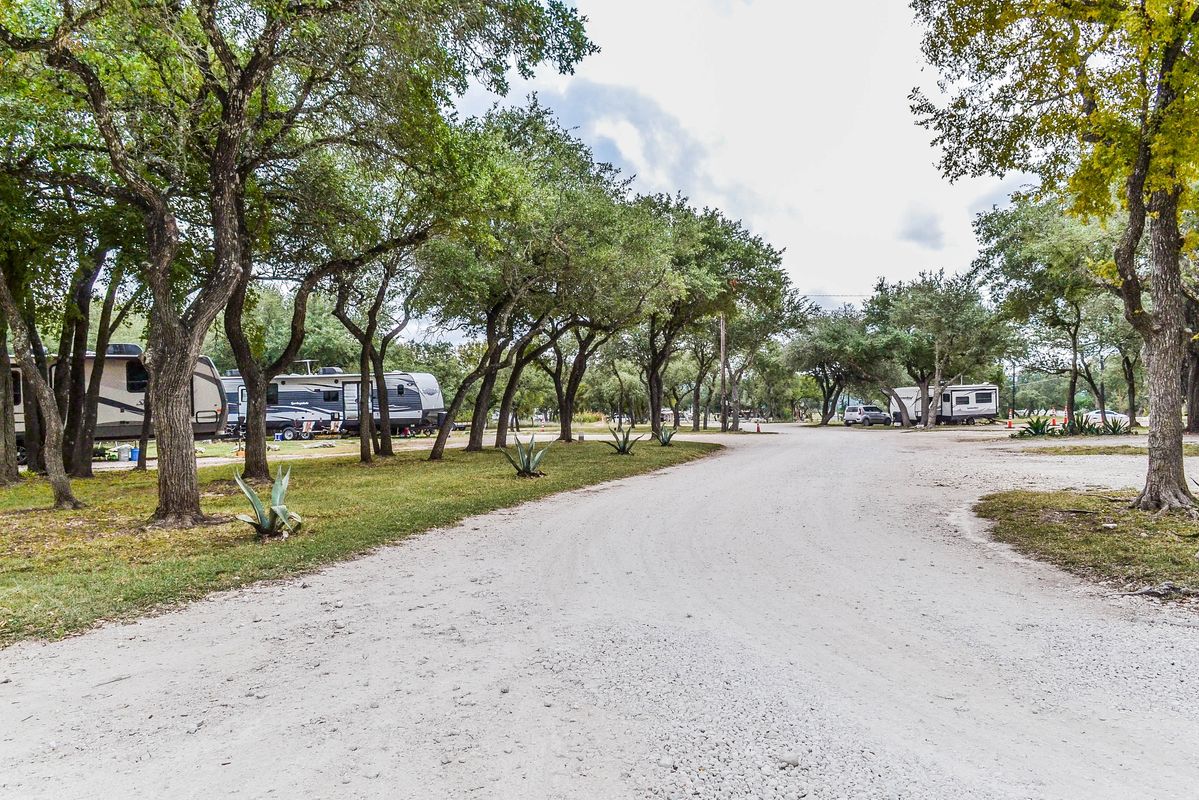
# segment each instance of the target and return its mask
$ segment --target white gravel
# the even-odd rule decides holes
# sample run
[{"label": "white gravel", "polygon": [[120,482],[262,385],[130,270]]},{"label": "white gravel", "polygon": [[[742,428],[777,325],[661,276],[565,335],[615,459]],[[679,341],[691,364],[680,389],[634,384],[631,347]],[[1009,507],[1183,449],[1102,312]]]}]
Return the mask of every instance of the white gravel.
[{"label": "white gravel", "polygon": [[1190,798],[1199,784],[1199,614],[1089,586],[990,542],[966,509],[992,487],[1136,484],[1143,466],[1137,457],[1063,458],[1018,455],[996,432],[785,429],[777,436],[733,437],[731,451],[697,463],[489,515],[293,582],[229,593],[172,613],[53,644],[23,644],[0,652],[0,797],[583,798]]}]

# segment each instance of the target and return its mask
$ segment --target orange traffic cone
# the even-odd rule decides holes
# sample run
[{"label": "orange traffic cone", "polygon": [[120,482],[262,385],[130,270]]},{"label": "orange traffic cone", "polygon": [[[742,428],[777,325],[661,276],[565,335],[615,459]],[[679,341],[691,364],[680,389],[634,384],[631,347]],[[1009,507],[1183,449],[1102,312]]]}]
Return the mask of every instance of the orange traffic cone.
[{"label": "orange traffic cone", "polygon": [[1009,415],[1007,423],[1007,428],[1012,429],[1013,427],[1014,409],[1009,409]]},{"label": "orange traffic cone", "polygon": [[756,431],[757,433],[761,433],[761,430],[760,423],[756,423]]},{"label": "orange traffic cone", "polygon": [[1056,416],[1056,412],[1054,412],[1054,413],[1051,417],[1051,427],[1056,427],[1057,425]]}]

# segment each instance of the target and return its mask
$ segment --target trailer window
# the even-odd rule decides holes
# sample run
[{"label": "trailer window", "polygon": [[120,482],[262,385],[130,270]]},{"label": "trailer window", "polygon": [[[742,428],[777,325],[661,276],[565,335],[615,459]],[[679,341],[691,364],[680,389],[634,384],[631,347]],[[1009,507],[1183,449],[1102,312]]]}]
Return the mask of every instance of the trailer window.
[{"label": "trailer window", "polygon": [[21,387],[21,374],[17,371],[13,370],[12,373],[11,379],[13,395],[13,403],[14,407],[18,407],[22,404]]},{"label": "trailer window", "polygon": [[970,405],[970,395],[960,395],[954,398],[954,405]]},{"label": "trailer window", "polygon": [[340,391],[336,390],[326,390],[322,392],[322,400],[325,402],[338,402],[340,399]]},{"label": "trailer window", "polygon": [[140,360],[132,360],[126,363],[126,383],[127,391],[131,393],[143,393],[147,391],[149,376],[145,366]]},{"label": "trailer window", "polygon": [[405,388],[402,384],[395,386],[395,392],[397,396],[403,396],[405,393]]},{"label": "trailer window", "polygon": [[943,393],[942,396],[942,402],[950,402],[951,397],[950,393]]},{"label": "trailer window", "polygon": [[993,401],[993,392],[979,392],[975,394],[975,402],[979,404],[991,404]]},{"label": "trailer window", "polygon": [[266,392],[266,401],[268,405],[277,405],[279,402],[279,389],[277,384],[272,383],[268,385]]}]

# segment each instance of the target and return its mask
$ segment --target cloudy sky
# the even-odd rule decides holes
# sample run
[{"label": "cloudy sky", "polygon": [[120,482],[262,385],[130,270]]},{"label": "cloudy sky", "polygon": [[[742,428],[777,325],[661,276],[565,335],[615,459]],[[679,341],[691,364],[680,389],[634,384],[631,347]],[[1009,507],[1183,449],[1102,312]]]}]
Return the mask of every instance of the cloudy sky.
[{"label": "cloudy sky", "polygon": [[[587,59],[571,77],[545,73],[530,83],[516,83],[506,102],[519,102],[533,90],[603,158],[636,175],[639,192],[682,191],[697,205],[716,205],[786,250],[786,264],[798,288],[828,306],[868,293],[878,275],[901,280],[930,267],[956,271],[968,265],[976,250],[970,224],[975,212],[1001,202],[1020,180],[972,180],[949,185],[938,174],[928,132],[914,125],[906,97],[914,85],[933,87],[936,77],[921,64],[918,30],[903,0],[861,0],[832,3],[814,0],[578,0],[590,35],[603,51]],[[464,99],[463,112],[484,110],[492,99],[477,94]]]}]

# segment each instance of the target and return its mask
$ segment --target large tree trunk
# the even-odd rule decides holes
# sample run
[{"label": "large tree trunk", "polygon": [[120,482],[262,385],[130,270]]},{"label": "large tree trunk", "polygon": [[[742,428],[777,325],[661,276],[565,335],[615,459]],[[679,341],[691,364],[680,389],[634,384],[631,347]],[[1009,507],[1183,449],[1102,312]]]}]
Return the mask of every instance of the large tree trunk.
[{"label": "large tree trunk", "polygon": [[2,309],[0,309],[0,486],[10,485],[20,480],[15,424],[14,386],[11,363],[8,351],[8,326]]},{"label": "large tree trunk", "polygon": [[268,405],[266,396],[267,384],[257,368],[253,368],[251,376],[242,370],[241,374],[246,392],[246,400],[242,410],[242,421],[244,428],[244,444],[243,477],[248,481],[266,482],[271,480],[267,452],[268,431],[267,426],[267,409]]},{"label": "large tree trunk", "polygon": [[1180,265],[1181,237],[1178,226],[1178,196],[1160,190],[1154,193],[1149,226],[1153,300],[1153,324],[1145,338],[1144,353],[1150,412],[1148,441],[1149,461],[1145,486],[1133,505],[1137,508],[1154,511],[1173,508],[1189,508],[1195,504],[1185,480],[1181,409],[1181,373],[1183,352],[1187,342]]},{"label": "large tree trunk", "polygon": [[0,277],[0,304],[8,321],[16,354],[26,378],[26,384],[30,386],[35,394],[45,422],[43,451],[47,478],[52,488],[55,509],[75,509],[83,506],[74,496],[62,457],[63,421],[58,409],[57,400],[47,378],[39,371],[31,342],[29,330],[24,320],[20,317],[17,305],[9,289],[5,275]]},{"label": "large tree trunk", "polygon": [[191,387],[195,368],[195,359],[190,349],[181,345],[176,351],[160,348],[155,369],[151,370],[147,400],[153,411],[153,428],[157,448],[158,504],[152,523],[165,527],[189,527],[207,521],[201,510],[194,440],[192,397]]}]

